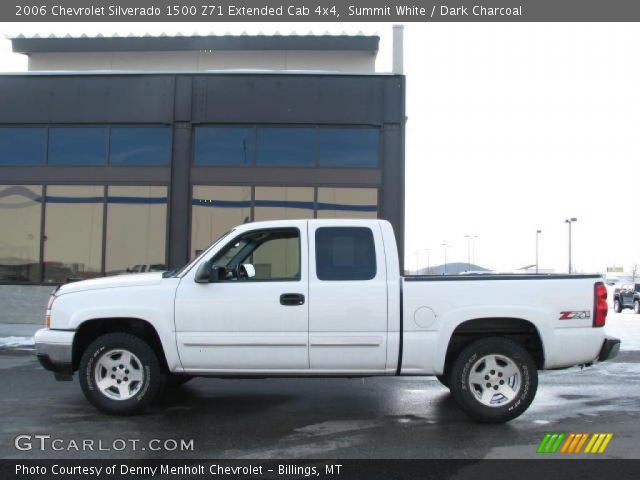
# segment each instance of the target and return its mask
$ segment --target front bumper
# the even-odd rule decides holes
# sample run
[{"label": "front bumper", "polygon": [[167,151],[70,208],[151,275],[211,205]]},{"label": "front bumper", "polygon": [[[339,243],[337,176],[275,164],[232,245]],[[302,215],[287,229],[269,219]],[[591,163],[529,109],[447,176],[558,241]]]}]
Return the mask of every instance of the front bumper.
[{"label": "front bumper", "polygon": [[604,341],[597,360],[600,361],[606,361],[612,359],[618,355],[621,345],[621,341],[617,338],[611,337],[607,337]]},{"label": "front bumper", "polygon": [[73,373],[72,349],[75,331],[56,330],[44,328],[37,331],[34,336],[36,355],[42,366],[47,370],[54,372],[56,379],[61,380],[66,380],[70,378]]}]

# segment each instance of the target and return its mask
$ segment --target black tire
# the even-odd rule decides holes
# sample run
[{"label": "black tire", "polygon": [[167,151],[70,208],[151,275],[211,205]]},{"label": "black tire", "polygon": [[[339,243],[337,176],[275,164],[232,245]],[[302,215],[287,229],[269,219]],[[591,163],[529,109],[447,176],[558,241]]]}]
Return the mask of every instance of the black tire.
[{"label": "black tire", "polygon": [[171,390],[176,389],[180,387],[190,381],[194,377],[187,375],[183,375],[171,374],[166,377],[165,386],[166,389]]},{"label": "black tire", "polygon": [[640,314],[640,300],[635,300],[634,303],[634,313],[636,314]]},{"label": "black tire", "polygon": [[[88,346],[82,356],[79,367],[79,379],[82,390],[88,401],[99,410],[108,414],[125,416],[142,412],[155,398],[161,390],[165,382],[165,377],[156,354],[150,346],[142,339],[134,335],[126,333],[109,333],[98,338]],[[132,353],[139,359],[142,378],[138,392],[130,398],[122,400],[110,398],[96,386],[96,369],[100,368],[97,363],[102,356],[112,350],[125,350]]]},{"label": "black tire", "polygon": [[[536,365],[531,355],[517,342],[501,337],[490,337],[474,341],[459,354],[454,362],[451,372],[451,391],[454,398],[464,412],[477,421],[484,423],[503,423],[514,419],[523,413],[529,407],[535,396],[538,383],[537,370]],[[497,355],[505,357],[518,367],[520,375],[520,386],[514,398],[500,406],[489,406],[482,403],[476,396],[469,382],[472,367],[486,355]],[[497,384],[500,380],[496,377],[492,377],[489,381]],[[496,375],[502,373],[498,371]]]},{"label": "black tire", "polygon": [[445,387],[449,389],[450,387],[450,383],[449,381],[450,379],[448,375],[437,375],[436,377],[439,382]]},{"label": "black tire", "polygon": [[617,299],[615,299],[613,309],[615,313],[621,313],[622,309],[622,306],[619,300]]}]

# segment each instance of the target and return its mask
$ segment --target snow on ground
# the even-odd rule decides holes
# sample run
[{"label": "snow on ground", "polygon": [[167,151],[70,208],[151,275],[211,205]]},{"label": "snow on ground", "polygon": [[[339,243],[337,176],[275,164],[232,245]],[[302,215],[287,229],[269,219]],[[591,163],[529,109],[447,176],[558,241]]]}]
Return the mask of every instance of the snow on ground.
[{"label": "snow on ground", "polygon": [[634,313],[630,310],[625,310],[618,314],[610,310],[608,314],[605,329],[608,334],[621,339],[621,350],[640,350],[640,315]]},{"label": "snow on ground", "polygon": [[29,347],[34,345],[34,341],[33,337],[23,337],[11,336],[9,337],[0,337],[0,348],[5,347]]}]

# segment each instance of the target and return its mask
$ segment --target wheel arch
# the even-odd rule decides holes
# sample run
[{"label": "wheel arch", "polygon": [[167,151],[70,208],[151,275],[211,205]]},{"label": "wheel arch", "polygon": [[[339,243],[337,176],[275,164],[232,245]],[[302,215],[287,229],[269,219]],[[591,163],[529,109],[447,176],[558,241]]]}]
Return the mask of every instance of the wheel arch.
[{"label": "wheel arch", "polygon": [[143,319],[130,317],[120,317],[116,318],[97,318],[84,321],[77,327],[72,348],[72,366],[74,371],[77,370],[82,356],[87,347],[96,339],[101,336],[110,333],[129,333],[138,337],[147,342],[157,355],[161,366],[165,372],[169,371],[168,365],[163,346],[156,328],[148,321]]},{"label": "wheel arch", "polygon": [[498,337],[509,338],[519,343],[531,354],[538,369],[542,369],[545,361],[544,345],[538,328],[530,321],[522,318],[510,317],[492,317],[472,318],[462,322],[456,326],[449,339],[444,360],[444,375],[449,371],[457,355],[467,346],[479,338]]}]

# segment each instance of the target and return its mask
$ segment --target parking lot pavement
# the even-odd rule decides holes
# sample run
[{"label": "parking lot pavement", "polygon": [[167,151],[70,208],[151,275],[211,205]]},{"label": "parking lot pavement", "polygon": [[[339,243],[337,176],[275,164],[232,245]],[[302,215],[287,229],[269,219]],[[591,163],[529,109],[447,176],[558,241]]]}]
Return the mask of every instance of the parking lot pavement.
[{"label": "parking lot pavement", "polygon": [[[589,367],[541,373],[538,395],[529,410],[519,418],[505,425],[484,425],[472,423],[457,408],[448,391],[433,378],[401,377],[358,379],[294,379],[238,380],[198,379],[163,397],[146,415],[118,419],[100,414],[85,401],[77,382],[57,382],[39,366],[31,351],[22,348],[0,348],[0,370],[3,381],[3,401],[0,405],[0,458],[249,458],[534,458],[536,448],[546,432],[611,432],[614,436],[601,458],[640,458],[640,351],[623,351],[616,360]],[[44,434],[62,440],[58,445],[63,451],[39,450],[38,442],[33,442],[34,450],[22,451],[15,448],[13,439],[22,434]],[[150,439],[193,440],[193,451],[150,451]],[[620,330],[631,339],[640,329],[640,317],[621,317],[629,326]],[[93,440],[95,449],[80,453],[69,446],[73,441],[80,445],[83,440]],[[113,449],[115,439],[127,439],[127,448],[123,453]],[[139,440],[134,451],[129,440]]]}]

